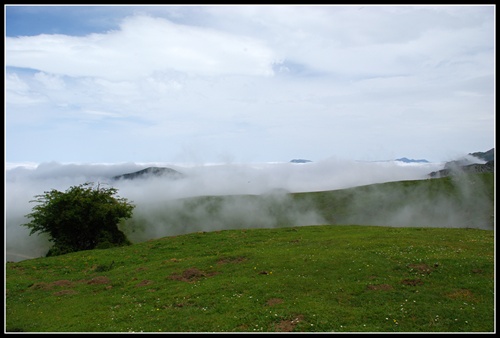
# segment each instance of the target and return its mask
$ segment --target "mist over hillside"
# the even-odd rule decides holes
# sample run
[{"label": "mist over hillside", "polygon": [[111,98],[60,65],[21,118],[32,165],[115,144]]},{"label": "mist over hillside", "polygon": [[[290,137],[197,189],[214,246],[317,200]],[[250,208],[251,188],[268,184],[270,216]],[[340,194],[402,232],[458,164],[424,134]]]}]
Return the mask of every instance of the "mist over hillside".
[{"label": "mist over hillside", "polygon": [[494,148],[493,148],[486,152],[480,152],[470,153],[456,160],[446,162],[443,169],[436,171],[431,172],[429,176],[433,178],[441,177],[445,177],[458,174],[467,173],[478,173],[493,172],[495,171],[494,154]]},{"label": "mist over hillside", "polygon": [[[427,179],[430,172],[443,168],[444,163],[361,162],[331,158],[323,161],[300,163],[236,163],[203,165],[158,163],[88,164],[76,164],[44,163],[37,166],[17,166],[6,170],[6,202],[5,237],[7,259],[15,261],[30,258],[44,256],[50,246],[47,237],[40,235],[29,236],[29,229],[20,225],[29,221],[24,217],[32,210],[34,196],[53,189],[64,191],[72,186],[91,181],[114,186],[118,189],[118,196],[128,198],[136,207],[128,225],[127,235],[134,241],[138,241],[196,231],[208,231],[232,228],[259,227],[275,227],[288,222],[297,225],[323,224],[326,218],[307,201],[299,201],[292,198],[290,193],[310,192],[335,190],[386,182]],[[124,175],[130,175],[152,167],[168,168],[169,173],[179,173],[176,180],[169,176],[153,175],[146,179],[123,179]],[[260,198],[241,197],[241,195],[259,196]],[[286,214],[286,219],[276,216]],[[202,199],[210,195],[213,199]]]}]

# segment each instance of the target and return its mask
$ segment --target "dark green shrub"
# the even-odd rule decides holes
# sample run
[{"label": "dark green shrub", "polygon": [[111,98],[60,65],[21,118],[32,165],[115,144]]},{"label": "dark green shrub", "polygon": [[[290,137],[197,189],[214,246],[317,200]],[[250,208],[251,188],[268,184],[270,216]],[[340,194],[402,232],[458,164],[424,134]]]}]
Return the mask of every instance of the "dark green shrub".
[{"label": "dark green shrub", "polygon": [[54,189],[41,195],[37,195],[35,200],[31,201],[38,203],[26,217],[32,220],[28,223],[22,225],[31,228],[30,235],[34,233],[48,233],[50,241],[54,243],[46,256],[55,256],[71,252],[101,248],[107,248],[131,244],[124,234],[118,227],[120,221],[131,217],[134,206],[127,199],[116,196],[117,189],[112,187],[103,187],[99,184],[85,183],[78,186],[74,186],[63,192]]}]

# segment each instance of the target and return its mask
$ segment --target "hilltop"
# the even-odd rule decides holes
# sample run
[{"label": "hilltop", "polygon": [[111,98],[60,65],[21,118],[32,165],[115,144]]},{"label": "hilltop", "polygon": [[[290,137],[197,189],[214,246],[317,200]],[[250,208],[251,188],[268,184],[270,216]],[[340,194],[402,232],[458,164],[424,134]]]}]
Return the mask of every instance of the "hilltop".
[{"label": "hilltop", "polygon": [[164,177],[172,179],[177,179],[185,177],[185,175],[175,170],[170,168],[160,167],[149,167],[135,172],[118,175],[113,177],[114,180],[127,179],[132,180],[134,179],[154,177]]},{"label": "hilltop", "polygon": [[465,157],[457,160],[446,162],[443,169],[438,171],[432,172],[428,176],[432,178],[451,176],[450,175],[462,173],[493,173],[495,168],[494,159],[494,147],[486,152],[481,152],[469,153],[468,155],[480,160],[487,161],[486,163],[474,163],[472,159]]},{"label": "hilltop", "polygon": [[488,162],[489,161],[494,161],[494,148],[491,149],[485,152],[479,152],[469,153],[469,155],[471,155],[475,157],[483,160]]}]

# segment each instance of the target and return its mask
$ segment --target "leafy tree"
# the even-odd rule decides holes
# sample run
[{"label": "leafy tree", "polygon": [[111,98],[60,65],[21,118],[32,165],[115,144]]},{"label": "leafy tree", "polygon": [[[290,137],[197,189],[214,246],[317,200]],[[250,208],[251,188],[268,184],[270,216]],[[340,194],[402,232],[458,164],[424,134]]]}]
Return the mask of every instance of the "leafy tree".
[{"label": "leafy tree", "polygon": [[41,195],[35,195],[36,200],[29,201],[38,203],[26,217],[32,220],[28,223],[22,225],[31,228],[30,235],[37,233],[47,233],[54,244],[46,256],[53,256],[78,251],[127,245],[131,244],[124,234],[118,227],[120,220],[131,218],[134,207],[127,199],[116,196],[117,189],[112,187],[103,187],[99,184],[88,182],[77,186],[71,186],[65,193],[54,189]]}]

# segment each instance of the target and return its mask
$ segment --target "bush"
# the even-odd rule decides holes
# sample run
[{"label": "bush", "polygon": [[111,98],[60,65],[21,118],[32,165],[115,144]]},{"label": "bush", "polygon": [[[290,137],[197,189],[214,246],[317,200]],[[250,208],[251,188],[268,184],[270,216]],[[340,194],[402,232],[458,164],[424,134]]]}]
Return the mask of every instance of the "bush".
[{"label": "bush", "polygon": [[103,187],[99,184],[85,183],[78,186],[74,186],[63,192],[54,189],[41,195],[35,196],[35,200],[29,201],[38,203],[26,217],[32,220],[24,225],[31,229],[30,235],[37,233],[47,233],[54,244],[46,256],[53,256],[78,251],[129,245],[130,242],[118,227],[121,220],[131,218],[134,207],[127,199],[116,196],[117,189],[112,187]]}]

